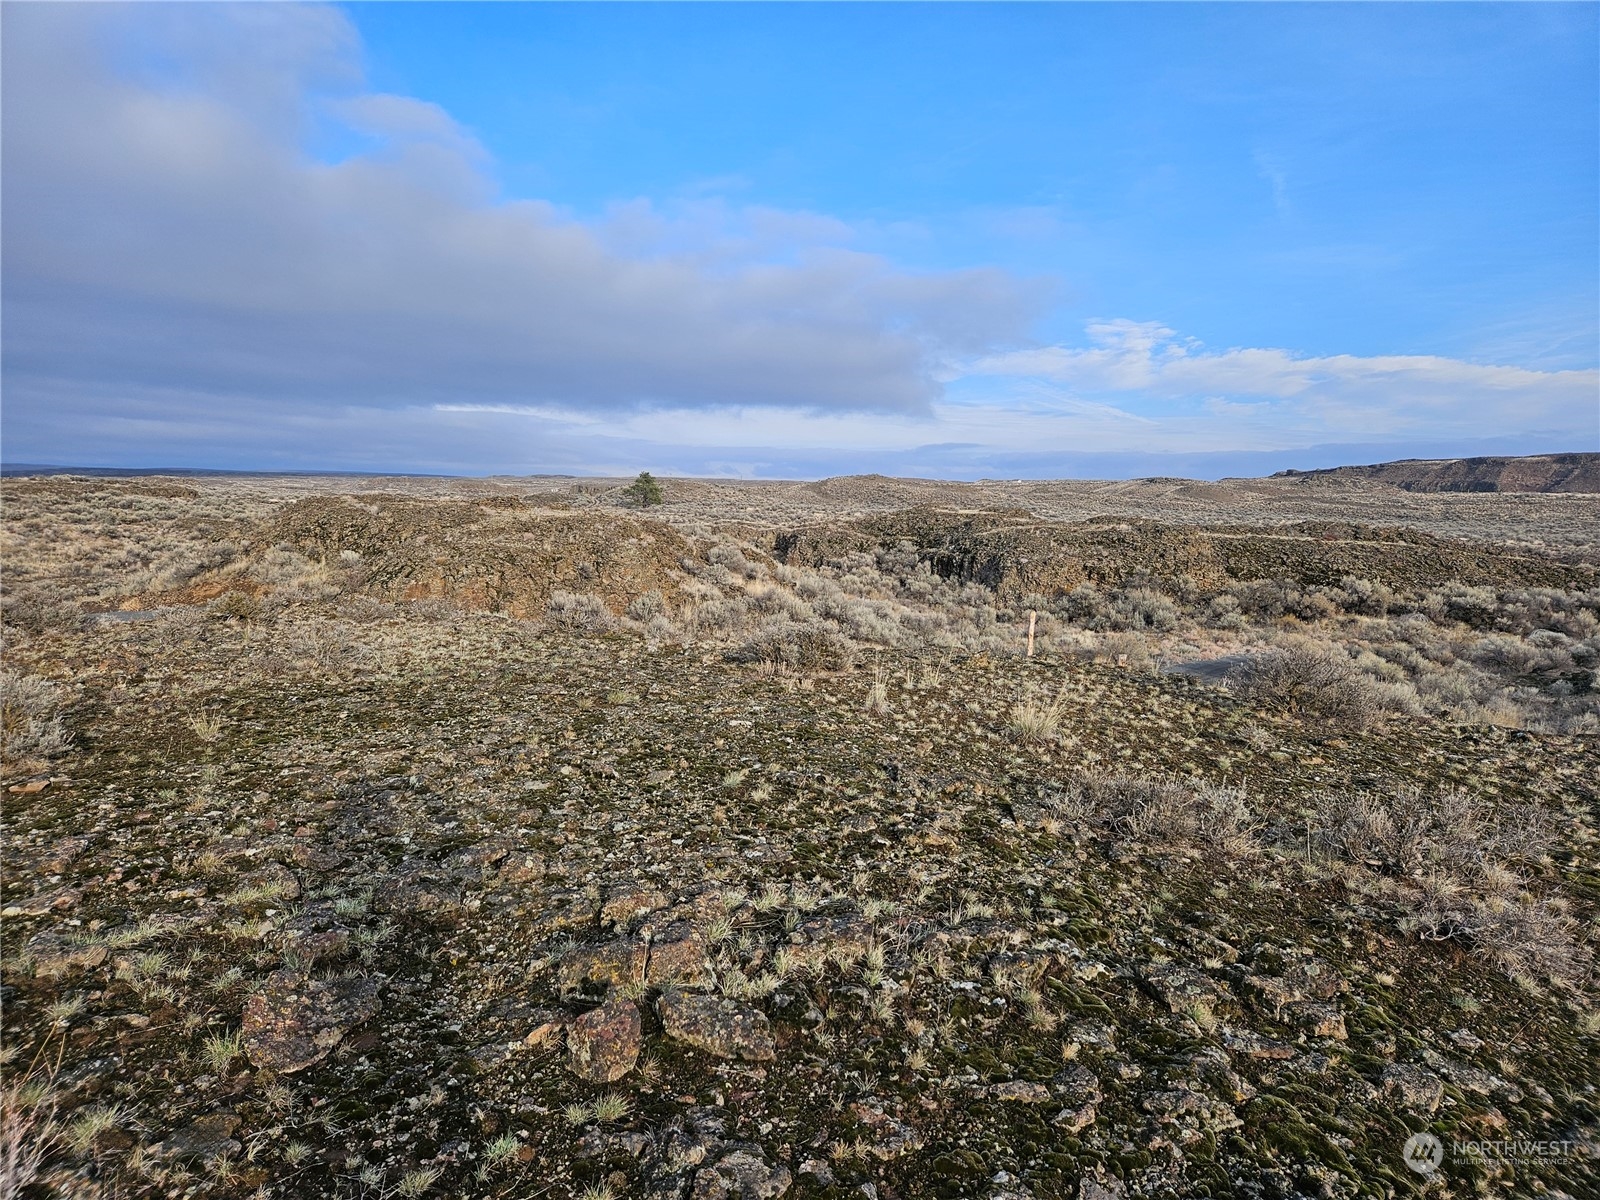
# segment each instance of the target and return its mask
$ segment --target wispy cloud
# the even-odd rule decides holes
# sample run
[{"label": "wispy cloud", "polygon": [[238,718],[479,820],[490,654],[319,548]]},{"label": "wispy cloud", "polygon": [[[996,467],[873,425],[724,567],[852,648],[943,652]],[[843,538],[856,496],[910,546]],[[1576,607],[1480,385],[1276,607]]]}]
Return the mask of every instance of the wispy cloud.
[{"label": "wispy cloud", "polygon": [[1269,185],[1274,208],[1280,220],[1288,220],[1292,214],[1288,193],[1288,175],[1280,159],[1272,153],[1258,149],[1254,156],[1258,173]]},{"label": "wispy cloud", "polygon": [[1088,347],[1050,346],[983,357],[966,366],[967,376],[1046,380],[1082,395],[1168,417],[1166,425],[1178,432],[1197,405],[1214,414],[1275,429],[1280,445],[1303,444],[1304,437],[1360,436],[1480,436],[1489,431],[1560,430],[1585,443],[1593,438],[1600,393],[1600,373],[1593,370],[1544,371],[1474,363],[1431,355],[1307,356],[1276,348],[1235,348],[1214,352],[1158,323],[1106,319],[1087,326]]}]

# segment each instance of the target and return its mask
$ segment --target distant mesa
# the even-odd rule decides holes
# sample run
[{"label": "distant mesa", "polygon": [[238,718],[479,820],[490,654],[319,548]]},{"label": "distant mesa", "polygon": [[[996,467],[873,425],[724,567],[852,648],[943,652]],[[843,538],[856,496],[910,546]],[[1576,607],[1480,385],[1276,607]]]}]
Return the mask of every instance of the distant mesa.
[{"label": "distant mesa", "polygon": [[1276,473],[1273,478],[1293,477],[1361,481],[1392,485],[1408,491],[1430,492],[1600,493],[1600,453],[1570,453],[1562,454],[1513,457],[1481,457],[1429,460],[1411,459],[1364,466],[1347,466],[1314,470],[1288,470]]}]

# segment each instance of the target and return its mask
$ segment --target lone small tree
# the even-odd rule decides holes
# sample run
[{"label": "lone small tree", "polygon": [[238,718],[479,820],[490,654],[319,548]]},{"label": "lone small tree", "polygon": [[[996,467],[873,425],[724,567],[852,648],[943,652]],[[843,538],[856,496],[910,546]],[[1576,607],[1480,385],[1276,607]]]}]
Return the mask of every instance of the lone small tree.
[{"label": "lone small tree", "polygon": [[648,471],[643,471],[636,478],[622,493],[626,501],[640,507],[662,504],[663,497],[660,486]]}]

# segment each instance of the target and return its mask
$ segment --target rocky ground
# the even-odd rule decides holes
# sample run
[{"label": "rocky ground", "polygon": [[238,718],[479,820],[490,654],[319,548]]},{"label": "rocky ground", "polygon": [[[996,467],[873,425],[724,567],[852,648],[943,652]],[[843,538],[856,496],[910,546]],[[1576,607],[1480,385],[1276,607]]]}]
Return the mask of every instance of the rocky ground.
[{"label": "rocky ground", "polygon": [[[95,510],[106,540],[154,547],[132,581],[79,548],[50,505],[11,507],[8,555],[110,617],[65,619],[39,600],[8,645],[3,972],[5,1103],[0,1179],[10,1196],[919,1197],[1600,1195],[1600,1018],[1595,1007],[1598,738],[1381,711],[1348,722],[1271,695],[1051,644],[1028,659],[1015,624],[989,646],[877,645],[854,634],[840,660],[807,665],[739,653],[739,637],[688,636],[679,608],[718,569],[785,577],[661,527],[628,526],[590,588],[614,613],[528,612],[481,590],[389,594],[383,573],[329,568],[310,583],[285,566],[278,502],[238,512],[134,492],[126,524]],[[167,576],[160,557],[227,539],[253,564],[247,575],[218,560]],[[1446,1161],[1431,1174],[1408,1168],[1401,1148],[1423,1131],[1441,1139]],[[667,607],[629,609],[648,590]]]}]

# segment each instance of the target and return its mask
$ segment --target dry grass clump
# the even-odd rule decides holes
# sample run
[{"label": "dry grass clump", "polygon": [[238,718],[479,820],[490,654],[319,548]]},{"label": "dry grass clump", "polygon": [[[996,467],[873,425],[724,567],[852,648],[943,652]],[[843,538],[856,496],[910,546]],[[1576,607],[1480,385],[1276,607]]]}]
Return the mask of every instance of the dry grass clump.
[{"label": "dry grass clump", "polygon": [[1041,695],[1031,693],[1012,707],[1007,725],[1012,734],[1025,743],[1040,743],[1052,740],[1058,736],[1064,711],[1065,696],[1060,694],[1047,702]]},{"label": "dry grass clump", "polygon": [[889,698],[889,677],[880,665],[874,672],[874,679],[869,688],[865,704],[866,711],[875,716],[885,716],[892,710]]},{"label": "dry grass clump", "polygon": [[12,1200],[36,1181],[46,1158],[62,1139],[62,1130],[56,1118],[56,1097],[49,1081],[29,1071],[25,1078],[10,1078],[0,1090],[0,1200]]},{"label": "dry grass clump", "polygon": [[8,1087],[0,1098],[0,1196],[10,1200],[35,1181],[50,1145],[46,1132],[31,1109],[25,1108],[12,1096],[13,1089]]},{"label": "dry grass clump", "polygon": [[59,711],[63,703],[60,689],[51,681],[6,670],[0,672],[0,759],[9,769],[39,763],[65,751],[72,741]]}]

